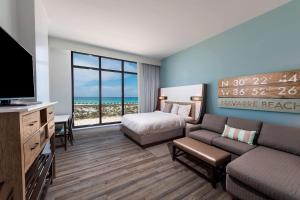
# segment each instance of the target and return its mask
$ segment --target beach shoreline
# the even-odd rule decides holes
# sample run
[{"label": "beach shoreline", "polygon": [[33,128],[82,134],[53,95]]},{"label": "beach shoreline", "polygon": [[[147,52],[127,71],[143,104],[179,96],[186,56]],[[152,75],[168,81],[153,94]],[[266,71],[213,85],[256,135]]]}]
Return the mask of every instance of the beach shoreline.
[{"label": "beach shoreline", "polygon": [[[99,118],[100,118],[99,106],[101,105],[97,104],[75,104],[74,107],[74,125],[77,126],[90,125],[99,124],[100,122]],[[109,123],[121,121],[122,117],[122,105],[120,104],[102,104],[101,107],[102,110],[101,115],[102,123]],[[133,103],[129,104],[124,104],[124,113],[126,114],[137,113],[138,111],[138,104],[136,103]]]}]

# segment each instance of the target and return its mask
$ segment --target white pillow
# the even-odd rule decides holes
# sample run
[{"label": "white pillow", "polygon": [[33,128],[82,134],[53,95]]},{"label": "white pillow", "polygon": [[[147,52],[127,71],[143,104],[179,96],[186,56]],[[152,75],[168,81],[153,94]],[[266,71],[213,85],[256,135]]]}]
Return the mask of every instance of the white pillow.
[{"label": "white pillow", "polygon": [[163,111],[165,106],[165,103],[161,103],[160,111]]},{"label": "white pillow", "polygon": [[179,104],[173,104],[171,111],[172,114],[178,114]]},{"label": "white pillow", "polygon": [[178,115],[179,115],[185,118],[188,117],[191,109],[191,105],[179,105],[178,111]]}]

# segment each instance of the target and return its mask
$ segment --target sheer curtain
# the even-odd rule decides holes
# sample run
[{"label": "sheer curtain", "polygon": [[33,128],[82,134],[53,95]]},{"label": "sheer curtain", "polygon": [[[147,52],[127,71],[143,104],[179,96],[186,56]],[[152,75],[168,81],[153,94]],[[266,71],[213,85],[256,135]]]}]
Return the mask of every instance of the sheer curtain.
[{"label": "sheer curtain", "polygon": [[149,64],[139,63],[139,70],[138,74],[139,80],[139,112],[153,112],[156,108],[157,100],[158,96],[159,82],[160,78],[159,80],[160,73],[159,75],[160,70],[159,66],[151,65]]}]

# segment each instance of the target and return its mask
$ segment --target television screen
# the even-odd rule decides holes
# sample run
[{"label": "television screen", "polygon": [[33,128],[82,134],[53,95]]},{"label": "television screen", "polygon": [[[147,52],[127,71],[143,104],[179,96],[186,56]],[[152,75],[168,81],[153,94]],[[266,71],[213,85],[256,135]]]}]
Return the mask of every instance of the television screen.
[{"label": "television screen", "polygon": [[7,33],[0,27],[0,100],[20,99],[25,98],[31,98],[35,96],[34,89],[33,63],[32,56]]}]

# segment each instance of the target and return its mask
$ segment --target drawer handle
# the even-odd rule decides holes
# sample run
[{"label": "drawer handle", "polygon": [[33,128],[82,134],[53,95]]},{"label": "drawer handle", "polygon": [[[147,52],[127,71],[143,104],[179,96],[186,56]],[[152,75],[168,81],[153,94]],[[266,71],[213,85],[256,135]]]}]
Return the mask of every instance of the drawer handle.
[{"label": "drawer handle", "polygon": [[38,142],[34,144],[31,148],[31,150],[33,150],[40,144]]},{"label": "drawer handle", "polygon": [[47,113],[50,115],[54,113],[52,112]]},{"label": "drawer handle", "polygon": [[34,121],[30,123],[29,126],[33,126],[39,121]]}]

